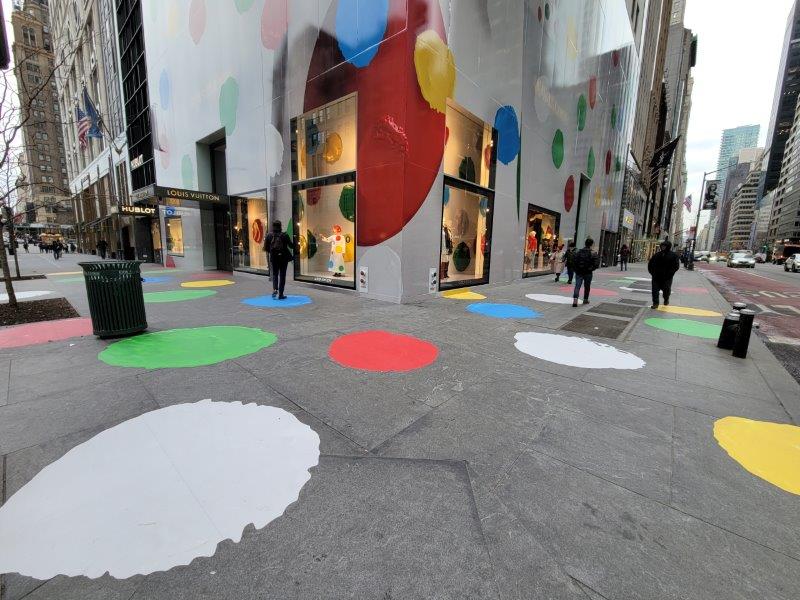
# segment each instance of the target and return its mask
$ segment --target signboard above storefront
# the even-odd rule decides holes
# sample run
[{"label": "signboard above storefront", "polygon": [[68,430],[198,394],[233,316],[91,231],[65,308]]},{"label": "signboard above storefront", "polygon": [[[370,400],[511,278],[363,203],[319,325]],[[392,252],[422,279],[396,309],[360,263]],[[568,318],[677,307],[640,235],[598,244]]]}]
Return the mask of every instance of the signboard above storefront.
[{"label": "signboard above storefront", "polygon": [[152,206],[130,205],[120,205],[119,210],[120,214],[124,215],[143,216],[152,216],[156,214],[156,207]]},{"label": "signboard above storefront", "polygon": [[627,229],[632,230],[634,226],[635,219],[634,215],[630,210],[624,209],[623,213],[622,226]]},{"label": "signboard above storefront", "polygon": [[131,195],[131,199],[136,203],[155,203],[159,201],[194,201],[228,205],[230,196],[207,192],[177,188],[152,185],[134,191]]}]

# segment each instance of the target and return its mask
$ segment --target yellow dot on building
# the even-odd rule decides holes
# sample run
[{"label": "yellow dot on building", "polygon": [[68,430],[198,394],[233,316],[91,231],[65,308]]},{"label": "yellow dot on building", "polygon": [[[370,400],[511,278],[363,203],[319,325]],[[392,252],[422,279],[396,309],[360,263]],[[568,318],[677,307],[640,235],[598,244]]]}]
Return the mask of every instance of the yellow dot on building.
[{"label": "yellow dot on building", "polygon": [[759,421],[736,417],[726,417],[715,422],[714,427],[714,436],[721,447],[746,470],[785,491],[800,495],[800,427],[790,425]]},{"label": "yellow dot on building", "polygon": [[442,292],[441,296],[449,299],[466,300],[481,300],[486,299],[486,296],[472,291],[467,288],[449,290]]},{"label": "yellow dot on building", "polygon": [[434,110],[444,114],[446,110],[446,104],[447,98],[452,97],[455,89],[456,73],[454,58],[451,51],[435,30],[426,30],[418,35],[415,43],[414,56],[414,63],[419,87],[424,98]]},{"label": "yellow dot on building", "polygon": [[664,305],[658,307],[658,311],[674,314],[704,317],[719,317],[723,315],[721,313],[709,310],[677,306],[662,306]]},{"label": "yellow dot on building", "polygon": [[199,280],[195,281],[189,281],[181,283],[181,287],[188,288],[198,288],[221,287],[234,284],[234,281],[228,280]]}]

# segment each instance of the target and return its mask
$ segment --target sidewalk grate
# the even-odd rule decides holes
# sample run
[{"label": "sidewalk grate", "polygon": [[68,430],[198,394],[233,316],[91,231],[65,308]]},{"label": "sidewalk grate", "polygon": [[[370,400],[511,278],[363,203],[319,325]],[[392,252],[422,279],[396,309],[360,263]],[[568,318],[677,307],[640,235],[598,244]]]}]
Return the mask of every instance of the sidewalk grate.
[{"label": "sidewalk grate", "polygon": [[588,312],[578,316],[567,323],[560,328],[561,330],[584,334],[599,337],[603,337],[611,339],[617,339],[629,325],[629,320],[616,318],[608,318],[598,315],[593,315]]},{"label": "sidewalk grate", "polygon": [[644,307],[648,305],[647,301],[628,299],[620,299],[619,302],[621,304],[626,304]]},{"label": "sidewalk grate", "polygon": [[602,303],[587,311],[590,313],[594,313],[604,315],[610,315],[618,317],[623,317],[632,318],[636,316],[641,309],[641,306],[629,306],[624,304],[614,303]]}]

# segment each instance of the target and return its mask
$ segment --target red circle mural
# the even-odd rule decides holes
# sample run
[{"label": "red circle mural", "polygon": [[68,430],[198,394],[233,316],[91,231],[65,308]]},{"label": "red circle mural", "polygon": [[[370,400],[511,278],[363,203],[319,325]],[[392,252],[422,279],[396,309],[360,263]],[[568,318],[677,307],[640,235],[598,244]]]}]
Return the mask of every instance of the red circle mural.
[{"label": "red circle mural", "polygon": [[589,91],[589,104],[591,109],[595,108],[597,97],[597,78],[593,76],[589,80],[588,93]]},{"label": "red circle mural", "polygon": [[438,357],[438,348],[430,343],[411,336],[379,330],[368,330],[338,337],[329,347],[328,354],[333,361],[345,367],[362,370],[381,372],[406,372],[425,367],[433,363]]},{"label": "red circle mural", "polygon": [[567,181],[565,186],[564,195],[564,203],[565,209],[568,213],[570,211],[573,205],[575,198],[575,181],[573,176],[570,176]]},{"label": "red circle mural", "polygon": [[[357,160],[358,176],[357,197],[358,209],[357,220],[358,244],[364,246],[376,245],[400,232],[416,213],[426,198],[436,177],[443,154],[445,135],[445,116],[431,108],[421,95],[414,66],[413,53],[417,34],[432,28],[446,43],[446,34],[438,0],[390,0],[387,27],[379,50],[367,67],[358,68],[345,61],[334,36],[337,1],[331,4],[317,39],[310,63],[304,100],[304,111],[309,111],[354,92],[358,92]],[[381,124],[389,115],[408,141],[408,145],[398,145],[380,133]]]},{"label": "red circle mural", "polygon": [[255,219],[251,225],[251,234],[253,239],[255,243],[259,244],[263,242],[264,236],[264,225],[260,219]]}]

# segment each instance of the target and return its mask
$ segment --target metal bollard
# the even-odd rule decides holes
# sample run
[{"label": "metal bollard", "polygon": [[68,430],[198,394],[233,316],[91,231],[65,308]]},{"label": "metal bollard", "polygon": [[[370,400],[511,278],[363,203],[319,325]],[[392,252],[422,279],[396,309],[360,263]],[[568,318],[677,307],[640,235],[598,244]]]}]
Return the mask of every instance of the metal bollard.
[{"label": "metal bollard", "polygon": [[721,329],[717,345],[718,348],[729,350],[733,349],[740,318],[740,313],[735,311],[729,313],[725,318]]},{"label": "metal bollard", "polygon": [[740,311],[747,308],[747,303],[741,302],[736,302],[732,304],[734,311]]},{"label": "metal bollard", "polygon": [[739,326],[737,330],[736,336],[732,353],[734,357],[741,358],[746,358],[755,315],[755,311],[745,309],[740,312]]}]

